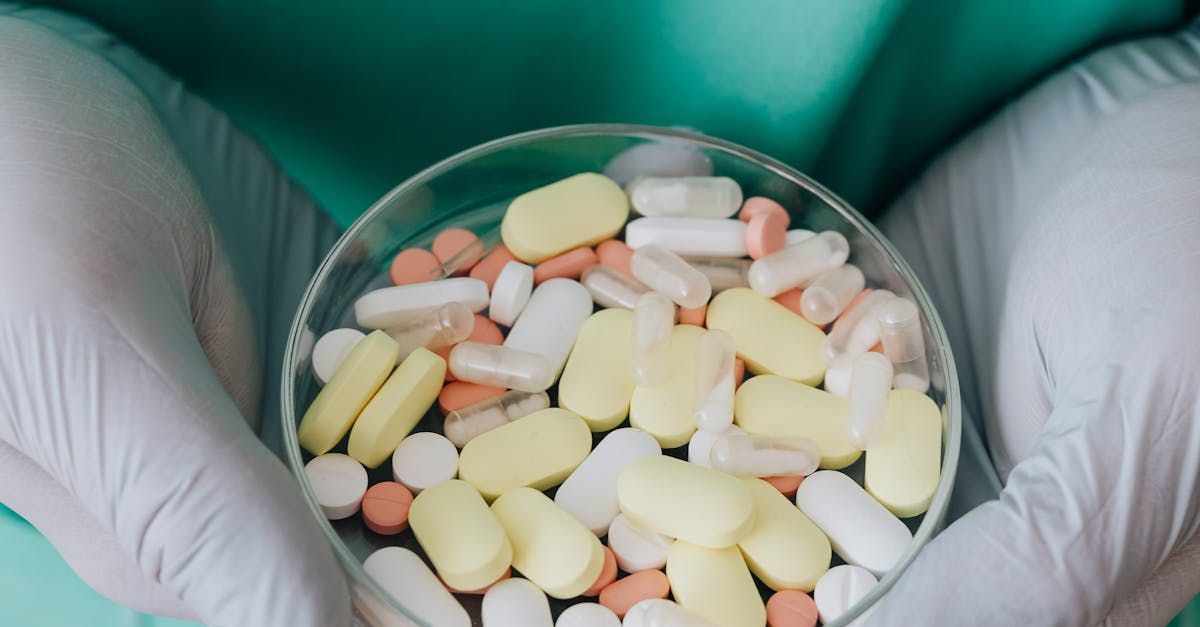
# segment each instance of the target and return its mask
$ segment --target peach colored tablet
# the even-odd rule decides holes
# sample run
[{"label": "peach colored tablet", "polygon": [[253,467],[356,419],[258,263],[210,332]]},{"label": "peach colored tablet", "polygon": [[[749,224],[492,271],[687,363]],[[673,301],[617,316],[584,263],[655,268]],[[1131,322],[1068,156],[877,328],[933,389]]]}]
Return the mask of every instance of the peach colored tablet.
[{"label": "peach colored tablet", "polygon": [[499,244],[470,270],[469,276],[486,282],[490,292],[496,279],[507,263],[516,259],[506,246]]},{"label": "peach colored tablet", "polygon": [[786,244],[786,234],[789,221],[786,213],[775,211],[764,211],[750,217],[746,232],[746,240],[747,252],[752,259],[759,259],[784,248]]},{"label": "peach colored tablet", "polygon": [[595,250],[600,264],[610,267],[633,279],[630,266],[633,250],[623,242],[618,240],[607,240],[597,245]]},{"label": "peach colored tablet", "polygon": [[785,230],[790,220],[790,216],[784,207],[774,200],[764,197],[756,196],[745,200],[737,217],[742,221],[749,222],[753,216],[763,213],[778,213],[783,215],[788,221],[785,225]]},{"label": "peach colored tablet", "polygon": [[445,264],[453,258],[469,248],[477,250],[471,257],[458,259],[455,264],[454,275],[458,276],[465,275],[480,259],[483,255],[483,248],[478,239],[473,233],[465,229],[457,228],[451,228],[443,231],[436,236],[432,245],[432,251],[441,264]]},{"label": "peach colored tablet", "polygon": [[740,386],[744,379],[745,371],[745,362],[740,358],[735,360],[734,369],[734,378],[735,386]]},{"label": "peach colored tablet", "polygon": [[395,256],[391,265],[389,275],[394,285],[405,285],[430,281],[434,278],[440,263],[434,254],[426,250],[418,248],[409,248],[402,251]]},{"label": "peach colored tablet", "polygon": [[766,605],[768,627],[815,627],[818,619],[818,611],[814,601],[810,596],[798,590],[781,590],[770,597]]},{"label": "peach colored tablet", "polygon": [[599,596],[599,602],[614,612],[617,616],[622,618],[631,608],[639,602],[648,599],[664,599],[670,591],[670,585],[666,575],[661,570],[643,570],[629,575],[614,582],[602,590]]},{"label": "peach colored tablet", "polygon": [[504,388],[494,387],[460,381],[456,381],[445,384],[438,396],[439,407],[444,414],[502,394],[508,390]]},{"label": "peach colored tablet", "polygon": [[803,480],[803,476],[796,475],[790,476],[782,476],[766,477],[763,479],[781,492],[781,493],[790,498],[794,496]]},{"label": "peach colored tablet", "polygon": [[800,303],[803,291],[801,288],[794,288],[781,293],[773,298],[774,300],[794,313],[798,315],[802,315],[802,311]]},{"label": "peach colored tablet", "polygon": [[414,497],[410,490],[401,484],[391,481],[385,481],[371,486],[364,495],[361,506],[364,522],[369,529],[381,535],[392,535],[400,533],[408,528],[408,520],[409,510]]},{"label": "peach colored tablet", "polygon": [[705,320],[707,309],[707,305],[701,305],[700,307],[694,308],[680,308],[678,311],[678,320],[679,324],[686,324],[703,327],[705,326]]},{"label": "peach colored tablet", "polygon": [[599,263],[597,255],[590,247],[580,247],[543,261],[534,268],[534,283],[539,284],[552,278],[560,278],[579,279],[584,271],[589,267]]},{"label": "peach colored tablet", "polygon": [[[498,326],[488,318],[479,314],[475,314],[475,324],[472,332],[465,341],[475,342],[492,345],[501,345],[504,341],[504,335]],[[446,360],[450,359],[449,354],[454,346],[448,346],[433,352]],[[448,368],[446,374],[446,382],[452,382],[456,380]]]},{"label": "peach colored tablet", "polygon": [[600,595],[602,591],[616,580],[618,572],[615,555],[607,546],[601,546],[604,553],[604,563],[600,574],[595,583],[587,590],[581,596],[594,597]]},{"label": "peach colored tablet", "polygon": [[494,582],[482,588],[474,590],[459,590],[447,585],[446,587],[450,592],[458,594],[479,595],[483,595],[495,584],[505,580],[510,579],[512,575],[511,566]]}]

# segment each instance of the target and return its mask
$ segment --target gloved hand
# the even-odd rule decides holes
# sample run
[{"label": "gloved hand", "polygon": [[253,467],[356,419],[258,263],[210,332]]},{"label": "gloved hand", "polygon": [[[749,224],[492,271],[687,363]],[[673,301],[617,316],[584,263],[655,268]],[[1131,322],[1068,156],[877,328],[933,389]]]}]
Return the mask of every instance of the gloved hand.
[{"label": "gloved hand", "polygon": [[[227,120],[183,95],[177,84],[162,83],[161,97],[180,110],[203,117],[201,144],[178,148],[146,96],[120,71],[100,57],[38,25],[0,15],[0,499],[40,528],[88,584],[119,602],[145,611],[191,617],[212,625],[261,626],[341,625],[349,623],[349,597],[343,576],[292,476],[256,437],[261,396],[277,397],[276,388],[262,389],[264,349],[279,351],[279,319],[290,318],[296,293],[331,240],[332,227],[315,223],[311,203],[279,180],[259,181],[259,195],[242,194],[241,216],[228,201],[239,194],[202,194],[203,182],[217,178],[211,170],[194,175],[184,163],[190,151],[212,150],[209,162],[229,174],[227,185],[249,191],[245,173],[273,170],[264,155],[230,130]],[[207,202],[214,198],[222,208],[215,223]],[[290,207],[308,213],[287,216]]]},{"label": "gloved hand", "polygon": [[951,336],[971,426],[986,433],[992,459],[1006,483],[1001,495],[953,523],[920,554],[867,624],[889,625],[1163,625],[1200,591],[1200,540],[1200,296],[1200,122],[1200,24],[1186,32],[1114,46],[1069,67],[1014,103],[936,162],[892,210],[883,227],[929,288]]}]

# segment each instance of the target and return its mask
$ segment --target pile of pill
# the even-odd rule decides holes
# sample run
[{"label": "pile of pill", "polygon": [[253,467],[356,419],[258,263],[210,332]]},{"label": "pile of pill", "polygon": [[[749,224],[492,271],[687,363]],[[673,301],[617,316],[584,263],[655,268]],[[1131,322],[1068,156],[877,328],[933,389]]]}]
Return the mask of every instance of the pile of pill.
[{"label": "pile of pill", "polygon": [[[359,329],[329,330],[313,346],[310,364],[322,387],[298,425],[298,443],[314,456],[304,469],[315,497],[330,520],[360,515],[373,534],[412,533],[423,554],[388,545],[366,558],[364,570],[416,616],[439,627],[472,624],[456,595],[481,595],[484,627],[810,626],[835,619],[866,595],[909,549],[913,536],[902,519],[920,515],[929,507],[940,473],[942,414],[932,399],[920,315],[912,300],[867,285],[841,232],[790,230],[790,214],[765,196],[746,198],[734,179],[716,176],[642,176],[623,187],[604,175],[582,172],[513,198],[501,221],[501,242],[490,249],[467,229],[447,229],[427,249],[403,249],[390,265],[391,286],[367,292],[353,306]],[[368,486],[368,471],[390,462],[393,479]],[[438,427],[413,432],[436,402]],[[864,457],[862,485],[841,471]],[[548,597],[571,602],[554,622]]]}]

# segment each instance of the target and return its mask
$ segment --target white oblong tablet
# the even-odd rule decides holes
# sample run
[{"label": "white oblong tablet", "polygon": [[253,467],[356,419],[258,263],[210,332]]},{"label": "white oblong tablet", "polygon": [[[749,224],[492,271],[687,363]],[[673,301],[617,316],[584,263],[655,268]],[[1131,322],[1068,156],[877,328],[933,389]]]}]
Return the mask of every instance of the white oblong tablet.
[{"label": "white oblong tablet", "polygon": [[620,512],[617,494],[617,486],[620,473],[629,464],[642,457],[661,454],[661,448],[655,438],[642,430],[634,428],[621,428],[613,431],[604,437],[588,456],[572,473],[556,491],[555,503],[571,514],[598,536],[607,535],[610,525]]},{"label": "white oblong tablet", "polygon": [[454,478],[458,470],[459,455],[456,446],[443,436],[432,432],[419,432],[410,435],[404,439],[396,449],[392,457],[393,478],[408,488],[415,494],[438,483]]},{"label": "white oblong tablet", "polygon": [[880,504],[852,479],[841,472],[825,470],[810,474],[801,484],[796,495],[796,504],[828,537],[834,551],[848,563],[863,567],[879,578],[896,564],[912,542],[912,534],[902,522]]},{"label": "white oblong tablet", "polygon": [[491,319],[499,324],[511,327],[529,301],[533,289],[534,277],[534,269],[530,266],[517,261],[510,261],[504,266],[493,285],[488,315]]},{"label": "white oblong tablet", "polygon": [[554,624],[547,597],[540,589],[528,580],[515,577],[493,584],[484,595],[482,602],[481,615],[483,627],[553,627]]},{"label": "white oblong tablet", "polygon": [[562,611],[554,627],[621,627],[621,622],[613,611],[598,603],[586,602],[574,605]]},{"label": "white oblong tablet", "polygon": [[692,436],[688,445],[688,462],[698,465],[711,469],[710,453],[713,446],[718,438],[722,435],[730,433],[744,434],[746,432],[736,425],[730,425],[726,430],[719,433],[708,432],[697,430]]},{"label": "white oblong tablet", "polygon": [[628,573],[632,573],[649,569],[660,569],[665,566],[668,552],[673,540],[661,534],[639,527],[623,515],[618,515],[612,522],[608,530],[608,544],[614,555],[620,569]]},{"label": "white oblong tablet", "polygon": [[[813,595],[822,623],[828,624],[836,620],[868,594],[877,583],[876,577],[864,568],[852,565],[842,565],[830,569],[817,581]],[[853,623],[858,624],[866,613]]]},{"label": "white oblong tablet", "polygon": [[462,303],[477,313],[488,307],[490,300],[487,283],[481,280],[467,277],[461,277],[378,289],[365,294],[355,302],[356,320],[360,326],[373,329],[383,329],[400,324],[415,311],[434,308],[453,302]]},{"label": "white oblong tablet", "polygon": [[328,332],[321,337],[312,348],[311,361],[314,375],[319,383],[323,385],[332,378],[337,369],[350,352],[365,335],[357,329],[345,328],[339,328]]},{"label": "white oblong tablet", "polygon": [[805,229],[793,229],[787,231],[785,237],[785,247],[794,245],[799,243],[814,236],[815,232]]},{"label": "white oblong tablet", "polygon": [[642,217],[626,224],[626,244],[633,249],[648,245],[656,245],[682,256],[739,257],[747,256],[746,237],[747,223],[734,219],[678,218],[665,217]]},{"label": "white oblong tablet", "polygon": [[420,620],[428,624],[450,627],[471,627],[471,619],[465,610],[419,557],[411,551],[400,547],[386,547],[373,552],[363,563],[364,571],[373,578],[380,587]]},{"label": "white oblong tablet", "polygon": [[335,453],[327,453],[313,458],[305,466],[305,472],[315,497],[327,519],[336,520],[347,518],[357,512],[368,486],[368,478],[366,470],[359,462],[345,454]]},{"label": "white oblong tablet", "polygon": [[592,314],[593,306],[590,294],[581,284],[571,279],[553,278],[539,285],[533,292],[520,317],[513,326],[504,342],[504,346],[540,355],[552,365],[556,377],[561,372],[582,326]]}]

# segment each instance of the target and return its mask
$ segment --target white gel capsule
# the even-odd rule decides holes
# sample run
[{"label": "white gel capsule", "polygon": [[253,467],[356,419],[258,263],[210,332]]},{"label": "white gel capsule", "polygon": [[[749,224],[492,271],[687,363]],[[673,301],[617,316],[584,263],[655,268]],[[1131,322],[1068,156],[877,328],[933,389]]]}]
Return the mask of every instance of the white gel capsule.
[{"label": "white gel capsule", "polygon": [[747,255],[746,238],[747,224],[739,220],[722,219],[657,217],[642,217],[626,224],[625,241],[628,246],[636,250],[645,246],[656,245],[680,255],[724,257],[742,257]]},{"label": "white gel capsule", "polygon": [[449,627],[471,627],[471,619],[465,610],[418,555],[407,549],[392,546],[376,550],[363,563],[363,569],[390,596],[419,620],[427,624]]},{"label": "white gel capsule", "polygon": [[712,287],[705,275],[691,266],[679,256],[658,246],[650,245],[635,250],[631,259],[631,270],[635,278],[651,289],[669,298],[681,307],[692,309],[707,304],[712,294]]},{"label": "white gel capsule", "polygon": [[733,375],[736,354],[733,338],[724,330],[708,330],[700,337],[697,352],[697,359],[694,415],[698,429],[716,433],[724,432],[733,423],[733,413],[735,386]]},{"label": "white gel capsule", "polygon": [[621,622],[613,611],[598,603],[587,602],[575,604],[562,611],[554,627],[621,627]]},{"label": "white gel capsule", "polygon": [[746,434],[746,432],[736,425],[732,425],[723,433],[715,433],[698,430],[693,434],[688,444],[688,462],[707,468],[711,468],[710,457],[712,447],[720,436],[726,433]]},{"label": "white gel capsule", "polygon": [[464,304],[473,312],[479,313],[488,306],[490,299],[487,283],[467,276],[436,281],[381,288],[365,294],[355,302],[355,312],[357,323],[363,327],[373,329],[385,329],[401,324],[415,312],[455,302]]},{"label": "white gel capsule", "polygon": [[530,266],[517,261],[510,261],[503,268],[493,285],[490,304],[488,312],[489,318],[502,325],[511,327],[529,301],[534,286],[534,269]]},{"label": "white gel capsule", "polygon": [[396,324],[388,327],[386,331],[401,347],[397,358],[401,361],[418,348],[426,348],[432,351],[451,346],[464,340],[473,332],[475,323],[474,315],[469,308],[461,303],[453,302],[431,309],[410,313]]},{"label": "white gel capsule", "polygon": [[891,361],[894,367],[894,387],[924,392],[928,390],[930,382],[922,328],[918,308],[912,301],[902,298],[895,298],[878,309],[878,320],[881,340],[885,354]]},{"label": "white gel capsule", "polygon": [[457,344],[451,351],[449,357],[449,368],[456,378],[468,382],[497,387],[533,392],[543,391],[553,384],[556,373],[546,358],[538,354],[505,346],[499,346],[468,341]]},{"label": "white gel capsule", "polygon": [[394,480],[410,489],[414,495],[438,483],[452,479],[457,475],[459,454],[454,445],[444,436],[431,432],[418,432],[408,436],[398,445],[392,456],[392,470]]},{"label": "white gel capsule", "polygon": [[600,441],[588,456],[559,487],[554,498],[556,504],[571,514],[599,537],[608,534],[610,525],[620,512],[617,494],[617,486],[620,473],[629,464],[640,458],[661,454],[661,449],[656,439],[644,431],[634,428],[621,428],[611,432]]},{"label": "white gel capsule", "polygon": [[737,212],[742,203],[743,195],[740,187],[733,179],[726,177],[639,177],[628,184],[627,191],[634,209],[643,216],[707,218],[728,218]]},{"label": "white gel capsule", "polygon": [[829,270],[816,277],[810,286],[806,287],[801,296],[801,310],[804,317],[815,324],[822,325],[832,321],[839,316],[845,308],[865,287],[865,278],[860,269],[850,263],[840,267]]},{"label": "white gel capsule", "polygon": [[878,308],[895,297],[894,293],[887,290],[877,289],[868,294],[851,309],[838,317],[831,330],[823,346],[826,357],[831,360],[843,354],[853,357],[869,350],[879,341]]},{"label": "white gel capsule", "polygon": [[608,545],[614,554],[619,568],[628,573],[651,569],[661,569],[666,565],[667,555],[673,540],[661,534],[646,529],[635,524],[623,515],[618,515],[612,522],[608,531]]},{"label": "white gel capsule", "polygon": [[[861,567],[850,565],[841,565],[830,569],[817,582],[813,595],[821,621],[825,624],[830,624],[851,609],[873,589],[878,582],[874,575]],[[858,625],[868,613],[864,613],[851,624]]]},{"label": "white gel capsule", "polygon": [[815,236],[815,232],[805,229],[793,229],[787,231],[785,237],[785,246],[792,246],[812,237]]},{"label": "white gel capsule", "polygon": [[622,627],[717,627],[715,624],[704,618],[689,612],[673,601],[664,599],[646,599],[637,603],[626,613]]},{"label": "white gel capsule", "polygon": [[461,270],[472,267],[482,259],[487,251],[483,242],[476,238],[464,248],[431,271],[430,280],[437,280],[452,276]]},{"label": "white gel capsule", "polygon": [[863,567],[878,577],[890,570],[907,550],[912,540],[912,534],[906,526],[872,497],[850,477],[838,471],[821,470],[805,478],[797,492],[796,504],[828,537],[835,552],[847,563]]},{"label": "white gel capsule", "polygon": [[650,386],[663,382],[667,377],[669,368],[670,342],[671,331],[675,322],[675,306],[664,296],[656,292],[641,295],[635,307],[631,338],[630,371],[633,382],[637,385]]},{"label": "white gel capsule", "polygon": [[604,169],[604,175],[621,185],[625,185],[639,176],[681,177],[686,176],[711,176],[713,172],[713,165],[711,160],[694,146],[685,142],[665,140],[648,142],[636,145],[624,150],[613,157]]},{"label": "white gel capsule", "polygon": [[850,393],[850,383],[855,355],[844,354],[836,356],[830,361],[825,373],[823,387],[829,393],[842,398],[848,398]]},{"label": "white gel capsule", "polygon": [[893,378],[893,366],[887,357],[875,352],[866,352],[854,358],[849,387],[848,402],[847,439],[854,447],[865,450],[879,442],[884,432],[886,412]]},{"label": "white gel capsule", "polygon": [[[587,290],[577,281],[564,278],[555,278],[545,281],[535,288],[523,311],[505,339],[504,346],[542,356],[551,367],[551,384],[561,372],[582,326],[593,312],[593,303]],[[513,386],[502,386],[518,389]]]},{"label": "white gel capsule", "polygon": [[330,331],[323,335],[313,346],[311,356],[311,362],[315,378],[323,385],[332,378],[338,367],[358,342],[366,336],[358,329],[343,328]]},{"label": "white gel capsule", "polygon": [[817,469],[822,459],[817,445],[807,438],[778,438],[762,435],[727,433],[717,438],[713,444],[709,457],[711,468],[736,476],[759,477],[809,475]]},{"label": "white gel capsule", "polygon": [[450,412],[444,421],[443,434],[458,448],[464,447],[471,439],[486,432],[550,406],[549,396],[543,391],[531,392],[519,390],[511,390],[499,396],[486,399]]},{"label": "white gel capsule", "polygon": [[737,259],[714,257],[686,257],[685,261],[708,278],[713,293],[735,288],[749,286],[748,272],[753,260],[747,259]]},{"label": "white gel capsule", "polygon": [[548,600],[544,592],[528,580],[516,577],[494,583],[483,596],[481,608],[481,618],[483,627],[553,627],[553,620]]},{"label": "white gel capsule", "polygon": [[605,308],[621,308],[633,310],[640,295],[647,293],[647,288],[642,284],[612,268],[601,264],[591,266],[584,271],[580,282],[587,290],[596,304]]},{"label": "white gel capsule", "polygon": [[771,297],[806,283],[827,270],[843,265],[849,254],[849,243],[843,235],[835,231],[825,231],[815,236],[754,261],[749,269],[748,278],[751,287],[761,294]]},{"label": "white gel capsule", "polygon": [[368,486],[367,472],[361,463],[345,454],[335,453],[327,453],[313,458],[305,466],[305,473],[317,502],[328,520],[338,520],[346,518],[357,512]]}]

